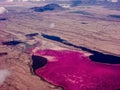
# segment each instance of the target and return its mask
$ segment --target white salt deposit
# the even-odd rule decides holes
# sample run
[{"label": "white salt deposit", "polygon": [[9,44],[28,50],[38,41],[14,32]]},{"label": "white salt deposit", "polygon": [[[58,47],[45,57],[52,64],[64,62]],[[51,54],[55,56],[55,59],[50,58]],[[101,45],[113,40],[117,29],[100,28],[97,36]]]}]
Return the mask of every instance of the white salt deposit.
[{"label": "white salt deposit", "polygon": [[10,73],[11,72],[6,69],[2,69],[4,70],[0,70],[0,85],[4,84],[3,83],[10,74]]},{"label": "white salt deposit", "polygon": [[3,7],[0,7],[0,14],[4,14],[5,13],[9,11],[5,8]]}]

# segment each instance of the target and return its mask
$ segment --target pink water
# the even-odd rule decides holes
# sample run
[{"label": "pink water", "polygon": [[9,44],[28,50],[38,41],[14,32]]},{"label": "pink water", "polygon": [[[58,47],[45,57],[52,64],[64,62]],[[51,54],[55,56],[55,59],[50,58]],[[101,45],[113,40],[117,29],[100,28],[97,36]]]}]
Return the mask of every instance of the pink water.
[{"label": "pink water", "polygon": [[55,60],[49,61],[49,58],[48,61],[47,65],[43,67],[38,69],[35,71],[37,75],[43,78],[47,81],[55,85],[60,86],[64,88],[64,90],[115,90],[120,89],[120,66],[118,65],[113,65],[105,64],[94,62],[93,62],[88,58],[90,57],[84,56],[81,52],[77,52],[68,50],[63,50],[59,51],[55,50],[40,50],[35,53],[36,54],[44,57],[48,56],[53,58]]}]

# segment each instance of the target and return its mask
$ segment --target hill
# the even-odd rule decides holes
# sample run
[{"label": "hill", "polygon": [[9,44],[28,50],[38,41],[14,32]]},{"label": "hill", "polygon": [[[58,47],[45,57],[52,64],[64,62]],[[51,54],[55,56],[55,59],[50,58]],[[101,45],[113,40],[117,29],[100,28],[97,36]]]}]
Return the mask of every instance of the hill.
[{"label": "hill", "polygon": [[30,9],[32,9],[37,12],[52,11],[53,10],[64,10],[64,8],[57,4],[48,4],[42,7],[34,7]]}]

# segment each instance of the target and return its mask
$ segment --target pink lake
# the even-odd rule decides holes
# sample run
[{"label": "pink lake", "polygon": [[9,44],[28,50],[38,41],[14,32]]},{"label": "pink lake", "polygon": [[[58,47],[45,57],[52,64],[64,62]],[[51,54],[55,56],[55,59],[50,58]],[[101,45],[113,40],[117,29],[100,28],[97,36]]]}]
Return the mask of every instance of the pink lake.
[{"label": "pink lake", "polygon": [[48,63],[44,66],[40,68],[35,70],[35,73],[39,76],[43,78],[47,81],[55,85],[60,86],[64,88],[64,90],[116,90],[120,89],[120,65],[116,65],[100,63],[91,61],[89,58],[90,57],[84,56],[85,55],[81,52],[74,51],[68,50],[39,50],[34,53],[34,54],[40,56],[44,57],[48,57]]}]

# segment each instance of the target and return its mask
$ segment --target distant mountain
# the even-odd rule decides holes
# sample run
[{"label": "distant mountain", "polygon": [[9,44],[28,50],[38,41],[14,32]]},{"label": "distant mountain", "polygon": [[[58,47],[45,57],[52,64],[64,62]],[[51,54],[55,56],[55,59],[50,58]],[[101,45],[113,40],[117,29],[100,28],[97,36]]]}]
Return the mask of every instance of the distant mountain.
[{"label": "distant mountain", "polygon": [[64,10],[64,8],[57,4],[48,4],[42,7],[34,7],[30,9],[32,9],[37,12],[52,11],[53,10]]},{"label": "distant mountain", "polygon": [[40,2],[45,2],[58,3],[58,2],[61,3],[59,2],[67,3],[65,2],[72,3],[70,4],[74,6],[75,4],[75,6],[82,3],[87,3],[92,4],[100,2],[105,3],[109,2],[116,3],[120,3],[120,0],[0,0],[0,2],[7,2],[5,1],[12,2],[28,2],[26,1],[31,2],[37,2],[35,1]]},{"label": "distant mountain", "polygon": [[75,0],[71,1],[71,6],[79,6],[77,5],[82,4],[82,1],[81,0]]}]

